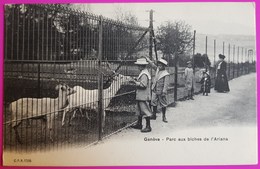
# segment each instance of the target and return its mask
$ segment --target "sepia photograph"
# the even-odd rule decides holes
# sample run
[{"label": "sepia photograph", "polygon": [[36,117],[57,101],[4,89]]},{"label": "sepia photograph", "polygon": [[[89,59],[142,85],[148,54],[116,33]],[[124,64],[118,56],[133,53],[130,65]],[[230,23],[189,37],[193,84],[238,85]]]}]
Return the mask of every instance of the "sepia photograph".
[{"label": "sepia photograph", "polygon": [[3,76],[2,145],[4,166],[161,166],[258,165],[258,145],[256,61],[256,2],[187,2],[123,3],[20,4],[4,4],[3,60],[4,68]]}]

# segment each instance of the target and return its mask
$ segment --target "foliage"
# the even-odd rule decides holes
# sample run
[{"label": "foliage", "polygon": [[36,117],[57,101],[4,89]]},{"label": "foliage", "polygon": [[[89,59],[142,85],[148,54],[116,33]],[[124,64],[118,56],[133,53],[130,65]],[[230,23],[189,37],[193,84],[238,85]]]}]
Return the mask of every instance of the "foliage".
[{"label": "foliage", "polygon": [[203,68],[204,67],[209,67],[211,63],[209,59],[207,54],[200,55],[202,54],[198,53],[194,55],[194,63],[195,67]]},{"label": "foliage", "polygon": [[116,20],[122,22],[126,24],[132,25],[139,26],[138,19],[136,15],[135,15],[130,11],[125,11],[119,6],[115,8],[115,16]]},{"label": "foliage", "polygon": [[[57,5],[5,5],[5,21],[6,47],[5,59],[20,60],[64,60],[97,59],[99,35],[99,16],[93,15],[95,14],[85,13],[71,9],[70,5]],[[102,37],[103,39],[102,53],[103,59],[116,60],[121,57],[124,58],[125,56],[134,45],[143,32],[139,30],[131,29],[130,27],[126,26],[121,23],[104,18],[102,27],[103,31]],[[139,45],[135,52],[142,50],[146,46],[142,45]]]},{"label": "foliage", "polygon": [[173,57],[183,55],[184,53],[188,53],[191,49],[193,40],[192,42],[193,37],[191,31],[191,26],[187,24],[183,21],[177,21],[173,22],[169,21],[164,25],[159,26],[156,37],[158,42],[157,43],[157,47],[159,51],[160,49],[168,60],[173,60]]}]

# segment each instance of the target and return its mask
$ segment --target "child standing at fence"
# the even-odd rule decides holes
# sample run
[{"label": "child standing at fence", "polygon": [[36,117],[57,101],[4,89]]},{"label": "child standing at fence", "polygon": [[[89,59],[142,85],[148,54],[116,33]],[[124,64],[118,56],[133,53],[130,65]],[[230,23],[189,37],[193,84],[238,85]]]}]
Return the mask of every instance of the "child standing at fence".
[{"label": "child standing at fence", "polygon": [[203,94],[204,95],[208,96],[208,93],[210,93],[211,83],[211,79],[209,73],[210,72],[204,71],[203,72],[203,76],[200,82],[201,86],[201,91]]},{"label": "child standing at fence", "polygon": [[187,67],[185,69],[185,87],[187,95],[187,100],[190,100],[188,99],[194,100],[192,93],[192,89],[194,90],[195,85],[194,84],[194,75],[191,61],[188,61],[187,63]]},{"label": "child standing at fence", "polygon": [[157,66],[148,58],[146,58],[149,63],[150,66],[156,71],[155,75],[151,89],[152,89],[152,99],[151,104],[153,107],[153,116],[150,118],[155,120],[156,118],[157,106],[159,105],[162,109],[162,121],[166,123],[168,122],[166,118],[166,109],[168,105],[167,92],[169,84],[169,74],[167,70],[166,71],[166,66],[168,65],[167,61],[163,59],[162,58],[157,61]]},{"label": "child standing at fence", "polygon": [[[137,59],[137,61],[135,63],[138,67],[141,72],[137,78],[138,79],[131,81],[136,84],[136,91],[137,111],[138,119],[137,123],[131,128],[140,129],[141,129],[141,132],[150,132],[152,129],[150,123],[150,118],[152,115],[152,114],[149,103],[150,103],[151,99],[151,88],[150,90],[151,82],[151,77],[149,72],[147,68],[148,63],[145,58],[139,58],[141,59]],[[146,120],[146,126],[143,130],[142,127],[142,120],[143,116]]]}]

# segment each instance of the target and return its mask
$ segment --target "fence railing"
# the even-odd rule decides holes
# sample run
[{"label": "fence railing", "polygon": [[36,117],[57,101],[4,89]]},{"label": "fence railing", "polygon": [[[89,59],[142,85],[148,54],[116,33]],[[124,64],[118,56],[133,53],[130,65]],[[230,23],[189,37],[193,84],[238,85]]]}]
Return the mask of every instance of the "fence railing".
[{"label": "fence railing", "polygon": [[[135,113],[135,86],[127,82],[133,77],[136,77],[139,73],[137,68],[134,64],[135,59],[148,53],[151,46],[148,33],[151,29],[129,25],[86,12],[82,12],[58,5],[7,5],[5,11],[5,45],[4,68],[4,137],[4,150],[19,151],[38,151],[57,150],[73,146],[86,146],[112,134],[130,125],[136,120]],[[168,93],[170,102],[174,102],[173,91],[174,86],[178,87],[177,94],[179,99],[185,98],[183,68],[179,68],[177,82],[174,81],[175,69],[169,66],[170,78],[170,87]],[[247,62],[239,65],[228,62],[228,78],[232,79],[255,70],[255,62]],[[201,78],[200,70],[196,68],[196,78]],[[196,85],[195,92],[199,92],[200,84]],[[215,76],[213,67],[210,71],[213,78]],[[57,83],[62,85],[56,90]]]}]

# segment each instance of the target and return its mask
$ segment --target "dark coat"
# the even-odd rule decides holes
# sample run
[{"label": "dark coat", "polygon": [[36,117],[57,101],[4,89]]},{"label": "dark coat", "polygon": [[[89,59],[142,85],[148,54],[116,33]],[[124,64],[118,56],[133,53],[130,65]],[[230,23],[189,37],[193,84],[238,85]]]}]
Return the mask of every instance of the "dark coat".
[{"label": "dark coat", "polygon": [[211,85],[211,80],[209,75],[206,77],[202,77],[201,82],[200,80],[201,86],[201,92],[206,93],[210,93]]},{"label": "dark coat", "polygon": [[[221,69],[217,69],[217,76],[215,82],[215,90],[219,92],[226,92],[230,91],[228,83],[227,74],[226,76],[227,63],[224,61],[223,61],[220,66],[220,68]],[[217,63],[217,68],[218,68],[218,64],[220,64],[220,62]]]}]

